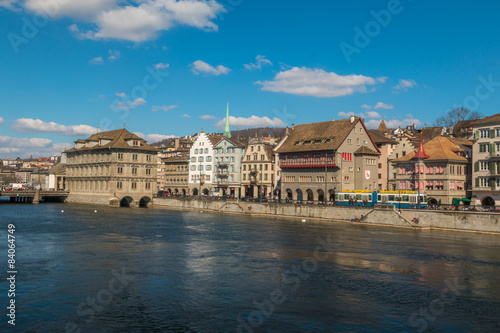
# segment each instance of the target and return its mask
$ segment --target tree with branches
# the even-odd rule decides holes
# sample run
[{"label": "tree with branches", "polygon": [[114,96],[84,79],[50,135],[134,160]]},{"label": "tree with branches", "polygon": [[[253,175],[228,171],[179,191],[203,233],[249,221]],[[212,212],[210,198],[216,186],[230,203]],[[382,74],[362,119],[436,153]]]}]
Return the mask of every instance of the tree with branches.
[{"label": "tree with branches", "polygon": [[470,109],[463,107],[456,107],[445,114],[437,118],[435,122],[435,126],[445,127],[453,130],[457,123],[461,121],[472,120],[476,120],[482,118],[482,114],[477,111],[471,111]]}]

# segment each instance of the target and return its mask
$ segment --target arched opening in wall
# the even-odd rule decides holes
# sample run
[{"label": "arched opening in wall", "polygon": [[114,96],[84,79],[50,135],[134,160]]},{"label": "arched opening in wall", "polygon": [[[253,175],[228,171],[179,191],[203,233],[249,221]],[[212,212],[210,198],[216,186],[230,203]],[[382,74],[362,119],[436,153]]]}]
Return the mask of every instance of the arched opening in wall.
[{"label": "arched opening in wall", "polygon": [[184,189],[182,189],[182,195],[185,196],[186,194],[186,190]]},{"label": "arched opening in wall", "polygon": [[204,188],[202,192],[203,194],[204,195],[208,196],[209,194],[209,190],[205,188],[205,190]]},{"label": "arched opening in wall", "polygon": [[488,197],[483,198],[481,202],[483,206],[495,206],[495,202],[494,199],[488,196]]},{"label": "arched opening in wall", "polygon": [[291,189],[286,189],[286,199],[291,200],[293,200],[293,196],[292,191]]},{"label": "arched opening in wall", "polygon": [[301,190],[299,189],[296,190],[297,197],[297,201],[303,201],[303,194]]},{"label": "arched opening in wall", "polygon": [[333,201],[331,202],[335,201],[335,190],[332,189],[328,191],[328,197],[329,201]]},{"label": "arched opening in wall", "polygon": [[438,201],[434,198],[429,198],[428,201],[428,205],[437,205],[438,203]]},{"label": "arched opening in wall", "polygon": [[179,190],[176,188],[175,190],[174,188],[174,192],[177,196],[179,194]]},{"label": "arched opening in wall", "polygon": [[307,201],[309,202],[310,200],[310,202],[314,201],[314,198],[313,191],[309,189],[307,189],[306,191],[307,197]]},{"label": "arched opening in wall", "polygon": [[198,196],[199,194],[199,192],[197,188],[194,188],[192,191],[192,195],[194,196]]},{"label": "arched opening in wall", "polygon": [[152,200],[148,197],[143,197],[140,199],[139,206],[140,207],[147,207],[149,203]]},{"label": "arched opening in wall", "polygon": [[127,196],[123,198],[122,198],[120,202],[120,207],[129,207],[132,202],[133,202],[133,199],[131,197]]},{"label": "arched opening in wall", "polygon": [[169,195],[172,195],[172,191],[171,188],[168,188],[167,190]]},{"label": "arched opening in wall", "polygon": [[323,202],[325,198],[324,197],[324,191],[320,189],[316,192],[318,192],[318,201]]}]

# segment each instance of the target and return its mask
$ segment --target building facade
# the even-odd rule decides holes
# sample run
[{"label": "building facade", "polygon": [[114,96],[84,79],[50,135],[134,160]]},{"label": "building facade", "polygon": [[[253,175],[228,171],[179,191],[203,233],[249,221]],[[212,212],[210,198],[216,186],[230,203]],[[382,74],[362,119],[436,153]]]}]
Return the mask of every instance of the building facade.
[{"label": "building facade", "polygon": [[500,114],[496,114],[473,122],[471,124],[474,135],[473,154],[473,183],[472,198],[473,204],[489,206],[500,205]]},{"label": "building facade", "polygon": [[148,206],[156,192],[157,170],[157,159],[158,149],[148,145],[145,140],[124,129],[95,134],[84,140],[75,140],[75,147],[66,151],[67,156],[66,173],[66,187],[70,192],[67,201],[119,206]]},{"label": "building facade", "polygon": [[348,119],[330,121],[292,126],[285,139],[281,141],[275,150],[279,155],[279,165],[281,169],[281,199],[286,198],[290,200],[311,202],[316,201],[335,200],[335,191],[376,190],[378,182],[378,158],[380,152],[370,136],[361,118],[352,116]]},{"label": "building facade", "polygon": [[443,204],[452,204],[452,199],[455,198],[461,199],[466,197],[470,198],[471,164],[471,154],[472,142],[465,139],[457,139],[445,137],[437,137],[422,145],[423,149],[414,150],[403,156],[391,161],[396,171],[395,181],[397,186],[396,191],[418,191],[427,195],[427,203],[432,205]]},{"label": "building facade", "polygon": [[189,188],[188,184],[189,176],[189,165],[190,157],[188,151],[184,151],[184,152],[162,159],[162,163],[163,175],[164,186],[162,190],[166,192],[165,194],[169,195],[178,196],[180,195],[185,196],[189,194]]},{"label": "building facade", "polygon": [[417,147],[414,146],[414,143],[407,137],[401,136],[396,140],[397,144],[393,147],[392,151],[389,155],[388,160],[387,172],[388,176],[388,190],[393,191],[397,190],[397,179],[398,171],[395,166],[391,161],[402,157],[415,150]]},{"label": "building facade", "polygon": [[214,147],[223,137],[219,135],[207,135],[203,130],[196,138],[190,150],[189,178],[188,185],[190,195],[198,196],[199,195],[213,195],[214,187]]},{"label": "building facade", "polygon": [[396,140],[386,137],[383,133],[378,130],[370,130],[370,135],[377,146],[381,154],[379,155],[378,162],[378,190],[383,191],[389,191],[389,157],[394,149],[398,143]]},{"label": "building facade", "polygon": [[215,173],[214,192],[219,195],[224,196],[241,197],[241,171],[242,167],[241,165],[245,150],[245,143],[225,136],[214,146],[215,156]]},{"label": "building facade", "polygon": [[275,186],[274,171],[275,158],[273,148],[266,140],[257,138],[249,140],[241,165],[242,165],[242,169],[241,192],[242,196],[250,198],[265,198],[271,196]]}]

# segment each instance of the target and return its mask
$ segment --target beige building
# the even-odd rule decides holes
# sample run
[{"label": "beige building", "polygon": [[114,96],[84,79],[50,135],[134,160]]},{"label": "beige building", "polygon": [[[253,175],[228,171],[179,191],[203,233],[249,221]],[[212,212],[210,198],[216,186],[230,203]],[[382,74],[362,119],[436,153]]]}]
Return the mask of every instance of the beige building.
[{"label": "beige building", "polygon": [[67,201],[71,202],[121,206],[148,206],[156,192],[157,170],[157,149],[147,144],[145,140],[130,132],[125,129],[119,129],[95,134],[84,140],[75,140],[75,147],[66,151],[67,156],[66,173],[66,187],[70,192]]},{"label": "beige building", "polygon": [[[470,193],[471,167],[471,154],[472,142],[465,139],[450,138],[441,136],[435,138],[423,145],[423,149],[414,150],[403,156],[391,161],[396,171],[395,182],[397,186],[396,191],[402,190],[418,191],[427,195],[427,202],[430,204],[452,204],[452,199],[470,197]],[[418,156],[421,157],[419,161]]]},{"label": "beige building", "polygon": [[241,165],[241,173],[242,177],[241,182],[241,195],[245,197],[254,198],[263,198],[271,196],[275,186],[274,172],[275,156],[273,149],[273,146],[269,144],[269,141],[260,138],[256,138],[249,141],[245,151]]},{"label": "beige building", "polygon": [[370,135],[377,146],[381,154],[379,155],[378,162],[378,190],[383,191],[387,191],[390,189],[389,184],[389,157],[397,145],[399,143],[395,140],[387,137],[379,130],[369,130]]},{"label": "beige building", "polygon": [[164,186],[162,190],[169,193],[164,193],[167,195],[173,195],[175,196],[180,195],[185,196],[189,194],[189,187],[188,183],[189,177],[189,166],[190,158],[189,151],[182,151],[175,155],[162,159],[162,169],[164,170],[163,175]]},{"label": "beige building", "polygon": [[371,190],[378,190],[378,157],[380,153],[376,145],[370,136],[361,118],[352,116],[348,119],[330,121],[292,126],[285,139],[281,141],[275,150],[279,155],[279,163],[281,170],[281,199],[311,202],[315,201],[334,200],[336,191]]},{"label": "beige building", "polygon": [[473,190],[472,196],[473,204],[489,206],[500,205],[500,114],[496,114],[473,122],[471,124],[474,135],[473,156]]},{"label": "beige building", "polygon": [[413,151],[419,147],[415,147],[412,141],[408,137],[402,136],[396,140],[397,144],[393,147],[392,151],[389,155],[388,160],[388,190],[393,191],[397,190],[397,185],[396,181],[398,171],[394,165],[391,161],[405,156],[409,153]]}]

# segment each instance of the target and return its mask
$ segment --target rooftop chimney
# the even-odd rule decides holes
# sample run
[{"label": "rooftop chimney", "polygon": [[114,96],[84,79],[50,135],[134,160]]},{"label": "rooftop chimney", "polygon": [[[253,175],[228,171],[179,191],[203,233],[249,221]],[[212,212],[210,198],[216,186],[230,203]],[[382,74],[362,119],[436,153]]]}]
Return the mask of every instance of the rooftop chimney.
[{"label": "rooftop chimney", "polygon": [[355,116],[351,116],[350,119],[350,123],[354,123],[356,117]]}]

